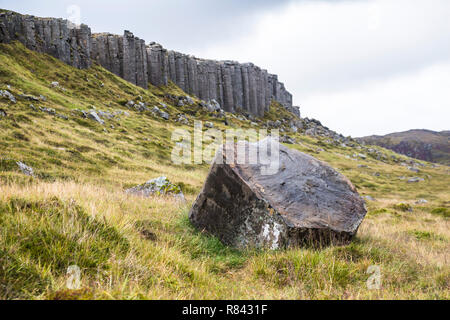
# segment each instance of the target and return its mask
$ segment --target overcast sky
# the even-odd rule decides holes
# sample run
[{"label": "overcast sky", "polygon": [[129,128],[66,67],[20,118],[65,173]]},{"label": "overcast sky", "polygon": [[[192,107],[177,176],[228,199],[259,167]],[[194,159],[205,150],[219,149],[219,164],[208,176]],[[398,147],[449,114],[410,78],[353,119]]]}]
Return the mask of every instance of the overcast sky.
[{"label": "overcast sky", "polygon": [[294,96],[294,103],[301,106],[302,116],[317,118],[325,125],[341,133],[355,137],[374,134],[381,134],[419,128],[435,130],[450,130],[450,0],[317,0],[313,1],[291,0],[138,0],[118,1],[106,0],[86,1],[44,0],[36,1],[14,0],[0,0],[0,7],[34,15],[70,18],[75,16],[71,5],[80,7],[81,22],[89,25],[93,32],[109,32],[122,34],[125,28],[148,42],[157,41],[167,48],[206,58],[237,60],[241,62],[252,62],[276,74]]}]

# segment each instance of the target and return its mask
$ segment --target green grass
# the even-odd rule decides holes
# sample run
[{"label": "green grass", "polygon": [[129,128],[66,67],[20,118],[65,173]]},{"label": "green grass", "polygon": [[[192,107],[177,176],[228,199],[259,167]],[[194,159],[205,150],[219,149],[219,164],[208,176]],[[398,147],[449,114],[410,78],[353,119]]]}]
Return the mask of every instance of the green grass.
[{"label": "green grass", "polygon": [[[195,229],[189,223],[188,212],[208,173],[208,165],[174,165],[169,158],[172,148],[171,133],[176,128],[193,129],[173,121],[180,112],[188,115],[191,123],[195,119],[213,122],[216,128],[227,129],[222,120],[196,106],[175,107],[166,94],[186,95],[172,83],[162,89],[151,86],[146,90],[132,85],[96,65],[86,70],[76,70],[49,56],[30,51],[17,43],[0,46],[0,89],[6,89],[18,97],[21,93],[46,96],[46,101],[34,102],[35,107],[54,108],[58,114],[68,116],[68,120],[29,108],[30,101],[18,99],[17,105],[0,98],[0,108],[7,111],[8,116],[0,120],[0,298],[7,299],[369,299],[450,299],[450,271],[448,266],[450,182],[447,166],[434,168],[427,162],[418,175],[426,180],[415,184],[399,177],[410,177],[412,173],[391,158],[392,151],[376,147],[387,158],[379,160],[372,156],[354,162],[352,154],[366,151],[327,142],[327,138],[313,138],[299,133],[289,134],[300,143],[289,146],[327,162],[350,179],[362,195],[370,195],[376,200],[367,202],[368,213],[354,242],[347,246],[318,249],[302,248],[275,251],[253,250],[236,250],[223,245],[218,239]],[[163,195],[147,199],[126,195],[123,190],[162,175],[179,186],[188,199],[185,205]],[[87,109],[92,105],[103,111],[126,111],[130,115],[106,121],[105,126],[81,117],[74,109]],[[148,113],[128,109],[124,104],[129,100],[139,101],[141,97],[150,107],[165,103],[172,120],[165,121]],[[379,265],[382,275],[382,289],[367,290],[367,267]],[[67,290],[67,271],[70,265],[79,265],[82,273],[80,290]],[[253,120],[260,126],[269,120],[293,116],[274,102],[264,117]],[[36,178],[27,177],[17,168],[16,161],[21,161],[34,168]],[[242,121],[227,113],[230,127],[251,128],[250,121]],[[65,90],[51,87],[51,81],[58,81]],[[429,200],[426,204],[415,205],[418,199]],[[395,155],[403,161],[409,158]]]}]

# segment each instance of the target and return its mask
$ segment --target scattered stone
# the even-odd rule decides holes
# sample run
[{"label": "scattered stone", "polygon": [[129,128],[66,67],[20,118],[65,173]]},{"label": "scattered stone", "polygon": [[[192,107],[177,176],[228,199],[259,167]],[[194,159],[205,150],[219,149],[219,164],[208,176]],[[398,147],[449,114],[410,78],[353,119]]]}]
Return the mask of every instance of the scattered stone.
[{"label": "scattered stone", "polygon": [[25,100],[33,101],[35,102],[39,102],[40,100],[39,98],[31,95],[20,94],[19,97]]},{"label": "scattered stone", "polygon": [[357,156],[362,159],[364,160],[368,157],[366,155],[359,153]]},{"label": "scattered stone", "polygon": [[131,100],[127,102],[126,105],[128,108],[132,108],[135,104],[134,101]]},{"label": "scattered stone", "polygon": [[125,192],[129,194],[140,196],[147,197],[154,195],[171,195],[183,201],[185,201],[184,195],[179,186],[172,184],[166,177],[162,176],[155,179],[150,180],[143,184],[126,190]]},{"label": "scattered stone", "polygon": [[290,144],[294,144],[297,142],[294,139],[288,136],[284,135],[285,136],[280,136],[280,142],[283,143]]},{"label": "scattered stone", "polygon": [[11,102],[15,104],[17,101],[16,99],[9,91],[5,90],[0,90],[0,95],[1,97],[9,99]]},{"label": "scattered stone", "polygon": [[349,243],[355,234],[366,213],[364,200],[359,196],[355,188],[348,179],[325,163],[299,151],[288,148],[269,138],[255,143],[244,142],[247,155],[252,144],[259,153],[270,145],[278,146],[280,152],[271,150],[279,154],[279,167],[272,172],[253,158],[249,163],[257,164],[240,164],[236,155],[236,144],[228,144],[224,146],[224,152],[217,153],[202,191],[196,200],[189,214],[190,221],[200,230],[205,230],[215,235],[225,244],[240,248],[254,247],[275,249],[308,244],[320,246],[332,243],[337,244]]},{"label": "scattered stone", "polygon": [[56,114],[57,117],[64,120],[68,120],[70,119],[66,116],[62,114]]},{"label": "scattered stone", "polygon": [[417,204],[424,204],[428,203],[428,201],[424,199],[420,199],[415,202]]},{"label": "scattered stone", "polygon": [[160,117],[167,121],[171,118],[170,117],[168,113],[161,111],[160,113]]},{"label": "scattered stone", "polygon": [[147,105],[143,102],[139,102],[135,104],[134,103],[134,107],[137,111],[141,112],[148,111]]},{"label": "scattered stone", "polygon": [[214,124],[211,122],[207,122],[203,125],[207,128],[214,128]]},{"label": "scattered stone", "polygon": [[189,96],[186,96],[185,99],[188,105],[193,105],[195,103],[193,99]]},{"label": "scattered stone", "polygon": [[7,115],[6,111],[4,109],[0,109],[0,117],[6,117]]},{"label": "scattered stone", "polygon": [[157,237],[156,234],[147,229],[144,229],[140,231],[140,233],[146,240],[153,241],[153,242],[157,241]]},{"label": "scattered stone", "polygon": [[91,111],[88,112],[87,117],[97,122],[102,125],[106,124],[105,123],[104,120],[102,120],[99,116],[96,111],[91,110]]},{"label": "scattered stone", "polygon": [[310,136],[315,136],[316,134],[316,130],[314,128],[310,128],[312,129],[309,129],[305,131],[305,135]]},{"label": "scattered stone", "polygon": [[417,168],[413,167],[408,167],[408,170],[412,171],[417,173],[421,171]]},{"label": "scattered stone", "polygon": [[175,121],[185,125],[189,125],[189,121],[186,115],[182,114],[179,114],[177,119]]},{"label": "scattered stone", "polygon": [[210,112],[217,112],[221,111],[221,107],[219,103],[214,99],[213,99],[209,101],[208,102],[206,105],[206,109]]},{"label": "scattered stone", "polygon": [[56,110],[52,108],[40,107],[39,108],[40,111],[45,112],[51,115],[56,115]]},{"label": "scattered stone", "polygon": [[424,181],[424,179],[419,177],[415,177],[408,179],[408,181],[406,182],[411,183],[415,183],[419,182]]},{"label": "scattered stone", "polygon": [[30,104],[29,107],[34,111],[38,111],[38,109],[32,104]]},{"label": "scattered stone", "polygon": [[158,108],[159,107],[154,106],[152,110],[150,111],[156,116],[158,116],[164,119],[165,120],[169,120],[170,118],[169,114],[168,113],[163,111]]},{"label": "scattered stone", "polygon": [[19,161],[16,162],[16,163],[21,171],[22,171],[22,173],[28,176],[30,176],[35,177],[33,168],[32,168],[24,163]]},{"label": "scattered stone", "polygon": [[59,83],[60,82],[54,81],[56,82],[52,82],[51,85],[52,88],[56,88],[60,86]]}]

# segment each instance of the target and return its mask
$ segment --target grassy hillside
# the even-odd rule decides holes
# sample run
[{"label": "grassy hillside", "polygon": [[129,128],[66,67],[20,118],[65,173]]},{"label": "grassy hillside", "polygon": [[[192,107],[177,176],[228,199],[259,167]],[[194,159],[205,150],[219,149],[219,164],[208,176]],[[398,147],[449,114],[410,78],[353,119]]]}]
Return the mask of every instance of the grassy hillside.
[{"label": "grassy hillside", "polygon": [[[217,128],[226,129],[224,121],[196,106],[175,107],[170,95],[184,95],[176,86],[144,89],[131,85],[96,65],[87,71],[74,69],[48,56],[29,51],[19,44],[0,45],[0,89],[10,91],[18,100],[14,105],[8,98],[0,98],[0,107],[7,115],[0,118],[0,299],[263,299],[450,299],[449,241],[450,183],[448,166],[434,167],[422,161],[419,173],[410,171],[405,164],[412,160],[377,147],[370,151],[356,144],[352,148],[323,138],[314,138],[297,133],[289,135],[298,142],[290,146],[324,160],[351,179],[361,194],[373,198],[368,204],[368,214],[361,226],[356,239],[351,245],[321,249],[303,248],[275,251],[238,251],[225,247],[215,238],[195,230],[188,221],[188,212],[207,175],[208,165],[174,165],[170,160],[172,130],[181,127],[191,130],[193,118],[211,121]],[[124,189],[162,175],[180,185],[186,196],[186,204],[163,196],[146,199],[125,194]],[[256,127],[276,117],[292,117],[274,102],[264,119],[250,121],[227,114],[230,127]],[[166,121],[150,112],[141,112],[124,106],[130,100],[146,102],[149,106],[165,104],[172,120]],[[83,118],[77,109],[87,110],[92,106],[110,112],[126,112],[102,125],[88,118]],[[69,265],[77,265],[82,269],[81,290],[68,290],[66,269]],[[372,265],[381,267],[382,286],[380,290],[367,290],[367,268]],[[34,168],[35,177],[25,176],[15,162],[20,161]],[[181,112],[190,119],[189,127],[174,121]],[[21,95],[45,96],[45,101],[30,101]],[[415,176],[425,179],[417,183],[407,183],[408,178]],[[38,107],[56,110],[54,114],[43,111]],[[427,203],[415,204],[418,199],[427,199]],[[56,88],[50,84],[56,81],[60,83]]]},{"label": "grassy hillside", "polygon": [[420,130],[416,129],[403,132],[389,134],[384,136],[370,136],[359,139],[368,144],[376,145],[393,150],[396,152],[419,159],[450,165],[450,131],[437,132],[429,130]]}]

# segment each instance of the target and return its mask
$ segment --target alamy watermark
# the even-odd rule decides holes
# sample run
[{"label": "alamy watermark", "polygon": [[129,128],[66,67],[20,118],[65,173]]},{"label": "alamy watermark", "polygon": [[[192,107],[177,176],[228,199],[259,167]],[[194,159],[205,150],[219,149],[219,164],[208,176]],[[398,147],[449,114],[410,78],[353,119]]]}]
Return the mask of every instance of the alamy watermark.
[{"label": "alamy watermark", "polygon": [[381,277],[382,277],[381,273],[381,269],[379,266],[375,265],[370,265],[372,266],[369,266],[366,272],[367,274],[371,274],[371,275],[366,282],[367,288],[370,290],[379,290],[381,289],[382,281]]},{"label": "alamy watermark", "polygon": [[79,27],[81,24],[81,8],[77,5],[73,5],[75,4],[68,6],[66,9],[67,16],[67,20],[71,22],[71,23],[75,25],[75,27]]},{"label": "alamy watermark", "polygon": [[204,130],[202,121],[194,121],[194,129],[192,133],[185,129],[178,128],[172,132],[172,141],[176,143],[171,154],[171,159],[174,164],[195,164],[212,163],[213,161],[218,164],[231,164],[260,165],[261,175],[271,175],[277,173],[280,166],[279,161],[280,156],[279,151],[279,130],[272,129],[269,136],[267,129],[228,129],[224,131],[212,128]]},{"label": "alamy watermark", "polygon": [[72,290],[76,290],[80,289],[81,281],[81,269],[76,265],[72,265],[68,267],[66,275],[67,275],[66,286],[68,289]]}]

